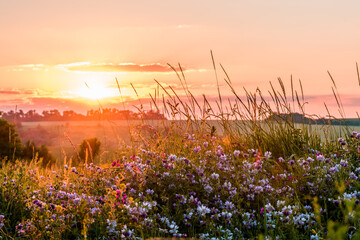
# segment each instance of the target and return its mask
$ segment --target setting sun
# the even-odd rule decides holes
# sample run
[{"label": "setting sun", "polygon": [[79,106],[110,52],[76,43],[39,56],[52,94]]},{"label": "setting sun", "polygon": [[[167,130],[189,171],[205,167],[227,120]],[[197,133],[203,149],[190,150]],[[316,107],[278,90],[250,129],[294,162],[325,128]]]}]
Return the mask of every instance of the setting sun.
[{"label": "setting sun", "polygon": [[83,87],[78,91],[78,95],[81,97],[94,100],[97,99],[97,100],[101,99],[114,97],[117,96],[116,93],[116,89],[111,88],[106,86],[106,85],[96,82],[90,83],[89,84],[85,82],[84,87]]}]

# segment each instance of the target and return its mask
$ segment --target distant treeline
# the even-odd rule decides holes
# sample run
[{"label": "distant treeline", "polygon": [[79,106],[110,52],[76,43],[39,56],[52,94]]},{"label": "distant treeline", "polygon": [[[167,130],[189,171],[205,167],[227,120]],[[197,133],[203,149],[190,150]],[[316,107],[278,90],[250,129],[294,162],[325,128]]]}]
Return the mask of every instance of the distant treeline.
[{"label": "distant treeline", "polygon": [[291,114],[278,114],[271,117],[270,116],[270,120],[271,118],[279,120],[293,121],[295,123],[317,124],[343,125],[352,126],[360,126],[360,119],[356,118],[339,119],[335,119],[319,118],[317,119],[309,118],[299,113],[293,113]]},{"label": "distant treeline", "polygon": [[72,110],[63,111],[62,113],[57,109],[42,111],[42,113],[38,113],[36,110],[30,110],[26,112],[22,110],[14,111],[12,110],[7,112],[3,111],[0,111],[0,117],[10,122],[25,122],[48,121],[75,121],[98,120],[136,120],[140,119],[155,120],[161,120],[166,119],[163,114],[151,110],[137,113],[133,112],[129,110],[121,110],[114,108],[104,108],[106,109],[92,110],[87,111],[86,115],[76,112]]}]

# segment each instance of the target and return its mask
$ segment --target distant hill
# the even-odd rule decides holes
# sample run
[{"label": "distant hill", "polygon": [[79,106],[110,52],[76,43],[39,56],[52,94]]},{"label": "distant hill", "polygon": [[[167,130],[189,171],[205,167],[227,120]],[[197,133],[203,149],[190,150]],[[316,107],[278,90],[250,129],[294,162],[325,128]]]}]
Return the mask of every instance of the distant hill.
[{"label": "distant hill", "polygon": [[298,113],[295,113],[291,114],[279,114],[269,117],[268,120],[271,119],[284,120],[291,121],[291,120],[295,123],[317,124],[324,124],[350,126],[360,126],[360,119],[356,118],[338,119],[334,119],[320,118],[316,119],[307,117],[305,115]]}]

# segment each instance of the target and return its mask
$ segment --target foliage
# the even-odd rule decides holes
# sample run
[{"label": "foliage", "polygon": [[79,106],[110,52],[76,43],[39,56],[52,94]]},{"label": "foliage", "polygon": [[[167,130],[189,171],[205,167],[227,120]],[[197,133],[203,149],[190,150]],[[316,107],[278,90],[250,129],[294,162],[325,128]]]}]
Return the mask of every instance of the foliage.
[{"label": "foliage", "polygon": [[30,110],[26,112],[22,110],[16,111],[11,110],[7,112],[0,111],[0,116],[4,119],[11,121],[15,119],[19,122],[26,122],[49,121],[72,121],[103,120],[138,120],[142,119],[155,120],[161,120],[165,119],[164,115],[157,111],[157,112],[151,110],[149,111],[143,111],[140,113],[136,113],[132,111],[128,110],[121,110],[114,108],[100,108],[102,109],[94,110],[92,109],[88,111],[86,115],[76,112],[72,110],[67,110],[60,113],[60,111],[56,109],[48,110],[44,110],[41,114],[36,112],[36,110]]},{"label": "foliage", "polygon": [[15,130],[14,126],[3,119],[0,119],[0,158],[2,159],[6,157],[10,160],[13,160],[19,157],[20,157],[22,149],[21,140]]},{"label": "foliage", "polygon": [[101,143],[97,138],[92,138],[88,139],[84,139],[80,145],[79,152],[79,156],[81,160],[85,162],[86,159],[89,162],[93,162],[94,158],[100,153],[100,149]]},{"label": "foliage", "polygon": [[44,167],[49,166],[47,167],[51,167],[51,165],[55,163],[55,159],[51,154],[48,149],[46,145],[44,145],[44,144],[39,147],[32,141],[27,141],[25,145],[23,147],[22,155],[24,159],[32,160],[37,159],[41,160],[42,166]]}]

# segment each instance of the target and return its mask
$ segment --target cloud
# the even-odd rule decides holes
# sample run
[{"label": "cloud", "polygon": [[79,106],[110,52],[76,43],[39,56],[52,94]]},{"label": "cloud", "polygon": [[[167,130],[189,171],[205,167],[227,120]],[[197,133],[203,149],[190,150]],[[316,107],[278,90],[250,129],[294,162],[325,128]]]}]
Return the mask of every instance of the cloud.
[{"label": "cloud", "polygon": [[203,72],[208,70],[206,69],[192,69],[183,67],[173,66],[174,68],[170,67],[168,64],[156,63],[139,64],[135,63],[101,63],[79,62],[74,62],[74,63],[51,65],[37,64],[28,64],[12,66],[7,71],[24,71],[28,70],[39,71],[39,70],[48,71],[52,68],[59,69],[67,71],[84,72],[98,72],[109,73],[113,72],[120,73],[132,72],[143,73],[171,73],[175,70],[178,72],[182,71],[186,72],[190,71],[194,71]]},{"label": "cloud", "polygon": [[48,66],[47,66],[43,64],[23,64],[21,65],[11,66],[11,68],[8,68],[8,71],[12,71],[19,72],[27,70],[31,70],[36,71],[41,70],[48,71]]},{"label": "cloud", "polygon": [[[108,63],[93,64],[89,63],[83,63],[75,64],[77,63],[73,63],[71,64],[63,65],[58,65],[58,67],[60,67],[64,68],[69,71],[73,71],[96,72],[159,72],[163,73],[168,72],[173,72],[173,70],[170,66],[157,63],[145,64],[123,63],[118,64]],[[175,69],[176,71],[180,71],[180,70],[177,66]],[[185,71],[185,69],[182,70]]]},{"label": "cloud", "polygon": [[8,94],[13,95],[17,94],[21,94],[21,92],[16,90],[0,90],[0,94],[6,94],[7,95]]},{"label": "cloud", "polygon": [[41,91],[38,89],[0,89],[0,95],[36,95],[40,93]]}]

